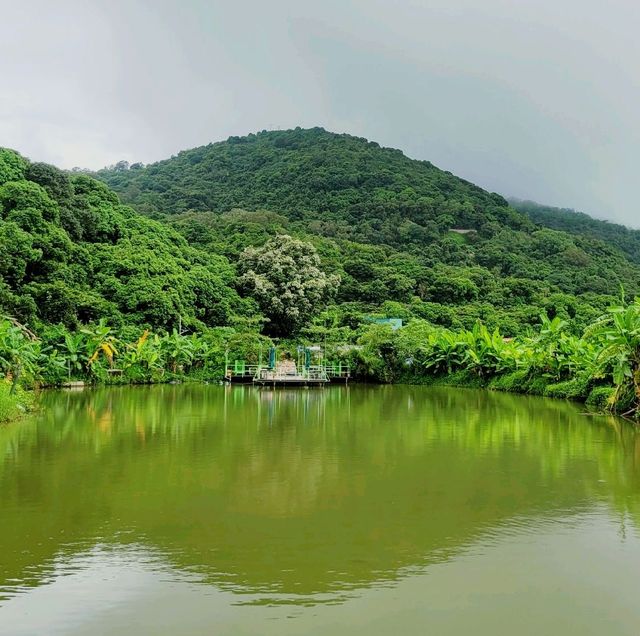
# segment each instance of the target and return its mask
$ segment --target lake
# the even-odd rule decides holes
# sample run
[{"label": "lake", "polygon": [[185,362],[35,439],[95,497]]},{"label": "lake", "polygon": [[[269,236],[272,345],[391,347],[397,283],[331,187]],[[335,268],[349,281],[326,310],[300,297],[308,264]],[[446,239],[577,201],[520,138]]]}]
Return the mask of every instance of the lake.
[{"label": "lake", "polygon": [[584,414],[579,406],[564,402],[470,390],[398,386],[360,386],[281,390],[236,386],[181,385],[45,393],[41,414],[0,429],[0,634],[226,634],[488,634],[637,634],[640,624],[640,432],[622,420]]}]

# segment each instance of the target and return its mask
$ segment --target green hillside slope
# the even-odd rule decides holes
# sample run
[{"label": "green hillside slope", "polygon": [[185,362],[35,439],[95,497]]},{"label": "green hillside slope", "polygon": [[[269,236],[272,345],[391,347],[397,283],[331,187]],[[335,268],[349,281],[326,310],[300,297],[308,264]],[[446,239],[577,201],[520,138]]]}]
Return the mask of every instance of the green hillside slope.
[{"label": "green hillside slope", "polygon": [[426,162],[411,160],[400,152],[357,137],[330,133],[321,128],[265,132],[185,151],[170,159],[142,168],[137,164],[127,170],[113,169],[100,171],[97,175],[143,212],[176,214],[190,210],[223,212],[235,208],[273,210],[293,219],[319,222],[321,232],[359,241],[403,246],[408,242],[424,243],[438,236],[445,229],[455,227],[480,229],[492,220],[516,229],[529,224],[525,216],[515,213],[501,196],[489,193]]},{"label": "green hillside slope", "polygon": [[527,215],[533,222],[550,228],[567,232],[573,234],[602,240],[624,252],[634,263],[640,264],[640,230],[631,229],[625,226],[604,220],[596,219],[584,213],[569,209],[542,205],[534,202],[515,199],[511,199],[510,204],[516,209]]},{"label": "green hillside slope", "polygon": [[96,174],[139,211],[160,218],[165,217],[193,244],[212,253],[222,252],[233,261],[245,246],[263,243],[270,234],[286,231],[315,242],[323,255],[326,267],[342,276],[339,301],[360,303],[359,310],[371,310],[388,300],[403,303],[409,315],[419,315],[447,325],[469,325],[479,318],[514,334],[537,320],[541,310],[573,320],[578,327],[602,311],[623,286],[629,296],[640,291],[640,270],[623,251],[596,238],[539,227],[503,199],[426,162],[413,160],[394,150],[348,135],[340,135],[317,129],[264,132],[181,152],[176,157],[147,166],[121,164]]}]

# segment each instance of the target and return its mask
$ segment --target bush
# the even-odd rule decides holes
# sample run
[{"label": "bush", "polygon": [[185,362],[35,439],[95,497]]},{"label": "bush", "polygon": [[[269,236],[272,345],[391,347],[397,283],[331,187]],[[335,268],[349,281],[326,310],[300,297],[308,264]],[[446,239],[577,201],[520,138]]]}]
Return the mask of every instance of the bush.
[{"label": "bush", "polygon": [[550,382],[549,378],[541,376],[533,376],[528,378],[528,380],[521,390],[521,392],[536,395],[545,395],[547,387],[549,386]]},{"label": "bush", "polygon": [[589,378],[583,377],[584,378],[578,377],[570,380],[550,385],[545,388],[545,395],[549,397],[571,399],[584,399],[589,393],[589,388],[590,382]]},{"label": "bush", "polygon": [[611,409],[615,398],[616,390],[614,387],[606,386],[600,386],[593,389],[589,395],[586,401],[587,406],[592,409],[601,411]]},{"label": "bush", "polygon": [[10,393],[11,384],[4,380],[0,380],[0,423],[6,423],[16,419],[33,408],[33,395],[18,387],[14,394]]},{"label": "bush", "polygon": [[490,389],[507,392],[521,392],[523,386],[527,380],[528,370],[524,369],[499,376],[493,378],[489,385]]}]

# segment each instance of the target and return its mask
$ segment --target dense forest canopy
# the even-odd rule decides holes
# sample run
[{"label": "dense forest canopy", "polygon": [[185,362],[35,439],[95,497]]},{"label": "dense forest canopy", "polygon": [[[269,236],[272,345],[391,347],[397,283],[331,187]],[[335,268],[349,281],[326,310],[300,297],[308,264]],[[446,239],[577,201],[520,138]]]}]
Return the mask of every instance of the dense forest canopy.
[{"label": "dense forest canopy", "polygon": [[135,324],[169,328],[180,321],[195,326],[227,324],[234,314],[252,313],[255,309],[253,304],[240,298],[233,287],[234,270],[225,257],[196,250],[172,227],[138,214],[120,203],[118,197],[101,182],[82,174],[68,174],[50,165],[30,162],[11,150],[0,149],[0,311],[30,324],[62,324],[73,329],[83,323],[105,319],[114,325]]},{"label": "dense forest canopy", "polygon": [[479,320],[514,336],[539,322],[541,313],[566,319],[575,333],[603,312],[624,289],[629,298],[640,291],[640,270],[628,248],[616,241],[600,240],[594,231],[552,229],[508,205],[507,201],[431,165],[357,137],[333,134],[319,128],[259,133],[183,152],[176,157],[150,166],[118,164],[95,175],[113,188],[130,207],[120,202],[118,195],[90,175],[64,172],[46,164],[32,163],[11,150],[0,151],[0,302],[3,312],[31,324],[63,324],[71,328],[96,320],[169,330],[183,324],[196,329],[228,325],[262,325],[273,332],[297,331],[306,326],[281,316],[281,326],[271,322],[277,313],[264,303],[265,291],[247,284],[245,263],[250,252],[284,233],[313,246],[320,258],[319,271],[334,279],[333,303],[313,312],[303,311],[306,322],[355,329],[372,315],[419,318],[450,328],[471,328]]},{"label": "dense forest canopy", "polygon": [[596,219],[584,213],[566,208],[560,208],[543,205],[530,201],[515,199],[510,199],[510,204],[516,209],[524,213],[535,223],[550,228],[567,232],[571,234],[598,239],[618,248],[623,252],[635,263],[640,264],[640,230],[634,229],[604,220]]},{"label": "dense forest canopy", "polygon": [[336,318],[341,324],[354,324],[357,315],[377,311],[409,318],[414,315],[448,327],[470,327],[479,319],[515,335],[538,321],[541,311],[568,319],[578,332],[588,321],[601,314],[623,287],[630,297],[640,291],[640,267],[631,263],[628,252],[595,236],[546,228],[512,207],[505,200],[424,161],[415,161],[395,150],[349,135],[338,135],[318,128],[264,132],[181,152],[176,157],[147,166],[122,163],[96,174],[140,212],[168,222],[194,246],[208,253],[223,254],[234,263],[246,247],[259,246],[278,233],[289,233],[316,245],[326,270],[341,277]]},{"label": "dense forest canopy", "polygon": [[479,228],[492,221],[517,229],[529,224],[527,219],[510,208],[505,200],[426,162],[409,159],[398,150],[385,148],[361,138],[330,133],[321,128],[266,132],[242,137],[231,137],[226,141],[182,152],[171,159],[147,166],[119,164],[96,175],[120,193],[125,201],[136,205],[139,212],[173,214],[189,211],[227,211],[234,208],[272,210],[293,219],[314,222],[313,228],[320,233],[358,241],[402,246],[412,242],[423,243],[452,227]]}]

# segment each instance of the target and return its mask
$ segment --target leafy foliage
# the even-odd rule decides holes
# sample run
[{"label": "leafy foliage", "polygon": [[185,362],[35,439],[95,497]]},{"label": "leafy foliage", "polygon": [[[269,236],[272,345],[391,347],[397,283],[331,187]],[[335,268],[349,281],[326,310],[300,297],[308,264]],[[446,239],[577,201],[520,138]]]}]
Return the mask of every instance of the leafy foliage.
[{"label": "leafy foliage", "polygon": [[14,386],[21,382],[26,387],[59,385],[71,381],[82,381],[92,383],[148,383],[188,377],[193,377],[205,380],[218,380],[223,377],[225,359],[243,358],[256,362],[262,350],[266,351],[272,343],[269,339],[254,333],[238,332],[229,328],[213,328],[199,334],[181,334],[175,330],[168,333],[161,333],[129,327],[118,329],[108,324],[104,320],[86,325],[78,331],[71,332],[61,325],[45,328],[37,336],[15,321],[3,318],[0,322],[0,379]]},{"label": "leafy foliage", "polygon": [[345,354],[360,377],[388,382],[401,381],[422,382],[440,378],[446,383],[463,383],[519,392],[527,392],[582,400],[601,408],[640,418],[640,298],[632,303],[612,306],[579,337],[567,333],[564,320],[543,316],[539,330],[532,334],[514,339],[504,338],[497,329],[492,332],[479,322],[472,330],[450,331],[416,319],[396,333],[384,325],[371,325],[363,330],[356,346]]},{"label": "leafy foliage", "polygon": [[85,175],[70,175],[46,164],[32,164],[12,151],[3,149],[0,153],[0,257],[0,308],[24,322],[35,325],[61,323],[74,329],[87,322],[106,319],[115,324],[127,323],[169,329],[181,324],[195,328],[229,324],[235,316],[255,315],[255,306],[239,297],[233,286],[234,270],[225,257],[195,249],[176,231],[166,225],[141,216],[119,203],[118,197],[103,184]]},{"label": "leafy foliage", "polygon": [[516,209],[524,213],[535,223],[551,229],[560,230],[575,235],[599,240],[617,248],[626,254],[628,258],[636,264],[640,264],[640,230],[628,228],[622,225],[603,220],[595,219],[584,213],[567,208],[560,208],[542,205],[531,201],[513,199],[509,202]]}]

